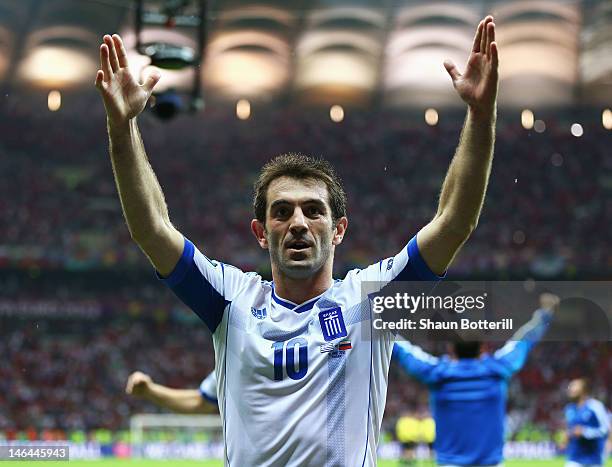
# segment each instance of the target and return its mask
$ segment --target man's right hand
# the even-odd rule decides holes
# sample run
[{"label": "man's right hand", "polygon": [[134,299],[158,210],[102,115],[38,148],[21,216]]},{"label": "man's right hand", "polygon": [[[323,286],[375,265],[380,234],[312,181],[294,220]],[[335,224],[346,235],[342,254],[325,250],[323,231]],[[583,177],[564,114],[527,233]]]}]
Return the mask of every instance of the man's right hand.
[{"label": "man's right hand", "polygon": [[150,393],[151,387],[153,384],[152,378],[148,375],[140,371],[136,371],[130,375],[127,382],[125,391],[128,395],[132,395],[138,397],[146,397]]},{"label": "man's right hand", "polygon": [[97,88],[102,96],[109,123],[119,125],[124,124],[141,113],[144,109],[151,94],[160,77],[159,72],[154,72],[149,75],[143,85],[139,83],[128,67],[126,50],[120,36],[116,34],[112,36],[106,34],[103,38],[104,42],[100,47],[100,59],[101,69],[97,71],[95,82]]}]

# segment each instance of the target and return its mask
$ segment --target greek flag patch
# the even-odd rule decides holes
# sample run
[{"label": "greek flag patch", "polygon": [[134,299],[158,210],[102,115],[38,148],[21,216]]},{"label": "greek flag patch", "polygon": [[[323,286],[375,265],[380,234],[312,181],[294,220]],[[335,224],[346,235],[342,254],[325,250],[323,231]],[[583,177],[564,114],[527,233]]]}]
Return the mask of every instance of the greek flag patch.
[{"label": "greek flag patch", "polygon": [[330,341],[347,336],[347,333],[340,306],[327,310],[321,311],[319,314],[319,319],[322,331],[325,341]]}]

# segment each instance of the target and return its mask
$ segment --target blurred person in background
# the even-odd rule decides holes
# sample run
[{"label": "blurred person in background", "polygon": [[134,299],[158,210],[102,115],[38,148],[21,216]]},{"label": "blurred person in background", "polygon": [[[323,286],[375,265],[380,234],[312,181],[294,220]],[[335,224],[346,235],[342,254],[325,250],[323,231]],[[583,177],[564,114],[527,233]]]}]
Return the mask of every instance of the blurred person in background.
[{"label": "blurred person in background", "polygon": [[451,356],[436,357],[407,342],[396,342],[393,351],[393,355],[406,372],[428,386],[436,431],[434,445],[438,465],[449,467],[462,466],[487,466],[500,465],[503,461],[504,431],[508,380],[522,368],[532,348],[544,335],[559,304],[559,297],[546,293],[540,296],[540,308],[534,312],[532,319],[521,327],[506,344],[492,355],[483,352],[483,342],[456,342]]},{"label": "blurred person in background", "polygon": [[606,442],[610,433],[610,416],[602,403],[592,397],[588,378],[579,378],[571,381],[567,389],[567,396],[570,402],[565,408],[565,416],[567,427],[567,438],[566,452],[567,460],[566,467],[596,467],[603,466],[605,462],[605,452]]},{"label": "blurred person in background", "polygon": [[420,422],[420,441],[423,445],[427,447],[428,452],[427,453],[428,458],[433,461],[433,447],[435,440],[435,434],[436,430],[435,425],[435,421],[431,414],[428,410],[421,410],[419,414]]},{"label": "blurred person in background", "polygon": [[215,373],[211,372],[201,383],[198,389],[178,389],[172,388],[155,383],[149,374],[137,371],[131,374],[127,381],[125,390],[128,395],[143,398],[159,406],[177,413],[188,414],[210,414],[218,412],[218,405],[216,393],[216,380]]},{"label": "blurred person in background", "polygon": [[416,465],[416,449],[420,436],[420,422],[414,413],[407,411],[402,414],[397,421],[396,426],[396,438],[400,443],[402,448],[400,460],[400,465],[405,466],[412,466]]}]

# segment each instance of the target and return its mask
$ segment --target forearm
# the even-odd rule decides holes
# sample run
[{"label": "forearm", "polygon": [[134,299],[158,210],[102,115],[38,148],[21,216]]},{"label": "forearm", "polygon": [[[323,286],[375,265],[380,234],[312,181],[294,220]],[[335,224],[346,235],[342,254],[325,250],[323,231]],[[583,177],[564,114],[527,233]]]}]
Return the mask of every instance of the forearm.
[{"label": "forearm", "polygon": [[154,236],[170,224],[167,207],[162,190],[147,157],[142,139],[135,118],[122,125],[108,123],[108,129],[110,145],[110,153],[113,171],[123,211],[131,236],[137,243],[146,242],[148,238]]},{"label": "forearm", "polygon": [[522,340],[533,343],[539,342],[545,334],[552,319],[552,312],[547,309],[539,308],[541,309],[536,310],[530,320],[518,329],[511,339],[517,341]]},{"label": "forearm", "polygon": [[178,413],[202,413],[204,402],[202,397],[197,389],[176,389],[170,388],[157,384],[152,384],[148,392],[145,397],[150,401],[157,405]]},{"label": "forearm", "polygon": [[483,203],[492,163],[495,132],[496,115],[494,110],[486,114],[477,114],[469,108],[461,135],[459,144],[448,171],[442,188],[436,217],[442,217],[447,228],[462,234],[469,235],[476,227]]}]

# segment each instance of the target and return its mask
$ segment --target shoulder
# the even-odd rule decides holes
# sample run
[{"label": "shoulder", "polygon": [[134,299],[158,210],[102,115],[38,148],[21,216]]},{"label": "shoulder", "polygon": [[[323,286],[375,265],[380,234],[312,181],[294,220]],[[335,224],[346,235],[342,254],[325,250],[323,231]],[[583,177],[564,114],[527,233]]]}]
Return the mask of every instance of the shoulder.
[{"label": "shoulder", "polygon": [[362,275],[364,271],[364,269],[360,268],[355,268],[348,271],[343,279],[337,279],[334,281],[334,285],[338,284],[358,278],[362,278],[359,276]]},{"label": "shoulder", "polygon": [[605,414],[607,412],[605,407],[603,403],[600,401],[596,399],[588,399],[584,405],[592,411],[598,413],[603,413]]}]

